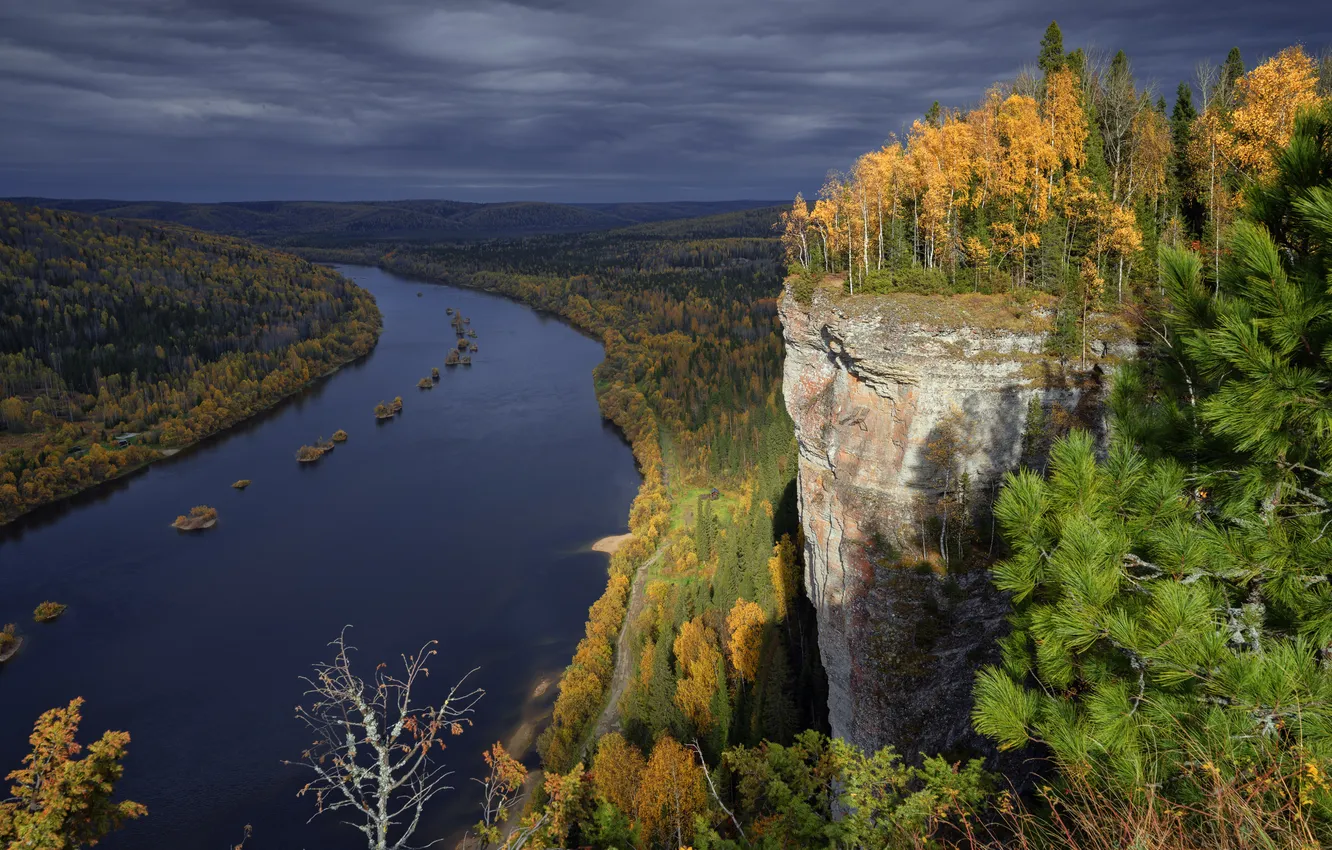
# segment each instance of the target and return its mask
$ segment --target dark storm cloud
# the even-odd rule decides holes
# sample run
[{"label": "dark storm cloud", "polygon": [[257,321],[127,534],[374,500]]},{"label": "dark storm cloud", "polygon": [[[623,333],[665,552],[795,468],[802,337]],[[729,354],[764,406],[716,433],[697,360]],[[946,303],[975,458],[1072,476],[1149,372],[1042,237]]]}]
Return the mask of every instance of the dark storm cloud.
[{"label": "dark storm cloud", "polygon": [[1013,77],[1032,60],[1049,19],[1059,18],[1067,44],[1127,50],[1140,79],[1155,79],[1168,94],[1199,58],[1219,59],[1236,43],[1250,60],[1299,40],[1315,51],[1332,41],[1332,13],[1316,3],[1065,4],[1011,0],[965,3],[954,0],[654,0],[443,0],[44,0],[0,5],[0,193],[193,199],[402,197],[527,198],[569,200],[782,197],[816,188],[824,172],[899,131],[934,100],[961,105],[975,101],[991,81]]}]

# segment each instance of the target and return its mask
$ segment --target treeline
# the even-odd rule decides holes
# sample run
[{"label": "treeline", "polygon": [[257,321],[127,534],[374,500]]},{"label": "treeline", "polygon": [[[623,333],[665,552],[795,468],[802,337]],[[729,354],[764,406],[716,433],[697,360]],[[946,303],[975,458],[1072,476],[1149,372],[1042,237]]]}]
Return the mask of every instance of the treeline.
[{"label": "treeline", "polygon": [[1136,79],[1122,50],[1107,62],[1080,49],[1065,54],[1059,26],[1052,23],[1042,42],[1036,71],[991,88],[977,107],[964,111],[936,105],[901,138],[860,156],[846,173],[831,173],[812,209],[801,196],[782,217],[788,262],[799,272],[840,274],[851,292],[909,291],[947,292],[1035,287],[1062,297],[1062,312],[1075,317],[1101,302],[1120,303],[1159,290],[1158,244],[1202,249],[1207,274],[1214,278],[1221,259],[1221,236],[1235,217],[1243,190],[1273,173],[1273,154],[1289,139],[1297,111],[1332,92],[1332,60],[1314,61],[1297,45],[1247,71],[1236,48],[1220,66],[1203,64],[1195,85],[1180,83],[1172,106]]},{"label": "treeline", "polygon": [[360,202],[270,201],[207,203],[31,198],[9,198],[13,203],[91,214],[106,218],[160,222],[251,239],[272,246],[354,246],[368,242],[465,240],[623,228],[632,225],[772,206],[775,201],[722,201],[564,204],[540,202],[473,203],[442,200],[413,200]]},{"label": "treeline", "polygon": [[235,240],[178,228],[165,228],[0,203],[0,445],[5,451],[0,472],[0,523],[33,507],[83,489],[151,459],[159,448],[178,448],[239,421],[374,347],[381,319],[370,295],[330,270]]}]

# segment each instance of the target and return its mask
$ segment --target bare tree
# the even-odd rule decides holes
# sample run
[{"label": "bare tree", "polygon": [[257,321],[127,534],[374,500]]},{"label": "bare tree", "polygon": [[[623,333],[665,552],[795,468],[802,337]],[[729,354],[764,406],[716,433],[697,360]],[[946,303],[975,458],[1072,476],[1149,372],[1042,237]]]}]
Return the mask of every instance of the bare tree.
[{"label": "bare tree", "polygon": [[[353,673],[350,655],[355,649],[346,643],[346,627],[339,638],[329,644],[337,650],[333,662],[315,664],[313,676],[305,678],[310,706],[297,706],[296,715],[315,735],[312,743],[297,763],[315,772],[315,778],[301,789],[300,794],[314,792],[319,813],[341,811],[345,822],[364,833],[370,850],[407,850],[428,800],[451,787],[444,783],[452,773],[436,761],[434,750],[445,750],[444,736],[460,734],[483,690],[461,691],[466,676],[451,688],[442,705],[414,705],[412,690],[421,678],[428,676],[427,661],[436,654],[436,641],[427,642],[415,656],[402,656],[404,673],[395,675],[381,662],[368,682]],[[443,838],[419,846],[430,847]]]},{"label": "bare tree", "polygon": [[[1208,136],[1209,178],[1208,213],[1213,223],[1215,242],[1213,270],[1217,271],[1219,281],[1219,256],[1220,228],[1216,199],[1218,154],[1215,129],[1209,129]],[[1201,102],[1200,114],[1206,116],[1216,98],[1224,94],[1220,89],[1219,82],[1222,78],[1219,67],[1210,61],[1204,60],[1196,65],[1195,70],[1196,84],[1200,92]]]}]

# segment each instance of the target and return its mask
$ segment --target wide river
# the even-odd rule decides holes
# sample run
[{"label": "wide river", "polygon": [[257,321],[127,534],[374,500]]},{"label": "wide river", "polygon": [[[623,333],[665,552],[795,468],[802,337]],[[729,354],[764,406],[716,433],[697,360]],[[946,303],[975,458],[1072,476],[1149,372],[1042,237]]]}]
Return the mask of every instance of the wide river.
[{"label": "wide river", "polygon": [[[142,472],[0,528],[0,623],[17,622],[27,641],[17,657],[0,668],[0,776],[19,765],[33,722],[42,711],[84,696],[84,742],[110,728],[132,733],[121,794],[146,805],[150,813],[100,845],[107,848],[223,848],[239,841],[245,823],[255,827],[248,848],[364,848],[362,835],[328,814],[313,820],[315,801],[295,796],[310,774],[281,760],[298,758],[309,738],[293,715],[313,662],[333,657],[326,645],[348,623],[361,674],[435,639],[440,643],[423,696],[433,697],[475,666],[469,683],[484,689],[471,729],[447,742],[455,789],[438,797],[415,843],[453,834],[479,815],[480,752],[491,743],[518,741],[549,706],[553,690],[534,700],[533,693],[567,664],[606,577],[606,557],[587,548],[598,537],[622,531],[639,480],[629,448],[598,412],[591,373],[603,356],[601,346],[561,323],[497,296],[411,281],[373,268],[350,266],[340,270],[374,294],[385,322],[374,353],[260,416]],[[455,338],[445,310],[460,308],[478,334],[475,366],[446,369],[442,363]],[[172,518],[198,504],[214,505],[221,514],[216,528],[191,536],[169,528]],[[341,427],[351,439],[316,464],[297,464],[294,450]],[[70,604],[64,618],[42,627],[31,622],[31,609],[46,598]],[[395,420],[377,424],[372,409],[400,394],[406,408]],[[434,390],[417,390],[434,365],[443,377]],[[243,492],[229,486],[242,477],[254,482]]]}]

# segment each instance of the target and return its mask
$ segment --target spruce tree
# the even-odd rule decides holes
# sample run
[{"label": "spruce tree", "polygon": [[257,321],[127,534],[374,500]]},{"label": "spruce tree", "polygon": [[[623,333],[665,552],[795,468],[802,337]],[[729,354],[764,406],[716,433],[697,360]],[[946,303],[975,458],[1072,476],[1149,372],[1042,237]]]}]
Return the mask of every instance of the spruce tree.
[{"label": "spruce tree", "polygon": [[1238,46],[1231,48],[1221,69],[1220,81],[1227,93],[1233,92],[1238,81],[1244,75],[1245,69]]},{"label": "spruce tree", "polygon": [[1038,65],[1043,74],[1047,76],[1065,66],[1065,60],[1062,33],[1056,21],[1051,21],[1045,32],[1040,44],[1040,51],[1038,61]]},{"label": "spruce tree", "polygon": [[1183,218],[1189,233],[1193,235],[1201,234],[1205,217],[1205,208],[1194,191],[1196,180],[1195,170],[1187,154],[1193,135],[1193,124],[1197,117],[1197,112],[1193,103],[1192,86],[1182,81],[1177,88],[1175,104],[1170,116],[1170,127],[1172,142],[1170,157],[1170,193],[1174,204]]},{"label": "spruce tree", "polygon": [[941,126],[942,109],[939,101],[935,100],[925,114],[925,122],[930,125],[936,127]]}]

